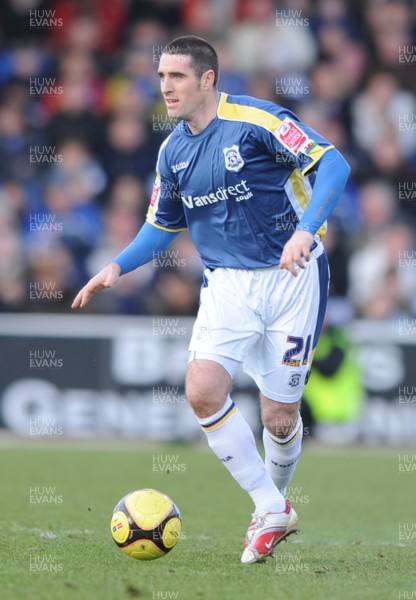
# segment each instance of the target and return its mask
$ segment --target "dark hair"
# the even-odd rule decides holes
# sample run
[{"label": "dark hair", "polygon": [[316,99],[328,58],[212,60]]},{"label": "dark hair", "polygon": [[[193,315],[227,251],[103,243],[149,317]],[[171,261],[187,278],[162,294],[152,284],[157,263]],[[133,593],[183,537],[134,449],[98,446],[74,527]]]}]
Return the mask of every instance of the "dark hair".
[{"label": "dark hair", "polygon": [[163,49],[163,53],[171,55],[177,54],[180,55],[187,55],[191,56],[192,62],[192,67],[196,73],[199,80],[206,71],[212,69],[215,75],[213,88],[215,88],[218,82],[219,68],[218,56],[214,48],[208,42],[201,38],[194,36],[183,36],[175,39],[168,43]]}]

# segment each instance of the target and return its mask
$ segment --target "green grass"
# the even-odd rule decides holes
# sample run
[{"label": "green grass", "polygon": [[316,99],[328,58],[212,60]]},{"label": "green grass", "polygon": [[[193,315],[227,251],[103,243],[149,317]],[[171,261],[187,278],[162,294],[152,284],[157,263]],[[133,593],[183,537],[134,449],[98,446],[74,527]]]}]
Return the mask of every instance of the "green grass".
[{"label": "green grass", "polygon": [[[301,533],[277,548],[276,556],[262,564],[243,566],[239,561],[243,539],[252,508],[250,499],[236,485],[226,470],[204,446],[168,446],[96,445],[40,442],[2,447],[1,476],[1,558],[0,596],[2,600],[111,600],[129,598],[195,600],[254,600],[274,598],[293,600],[396,600],[416,597],[416,540],[399,540],[399,523],[416,528],[415,473],[400,473],[398,469],[398,451],[332,450],[323,451],[307,445],[295,476],[294,504],[300,516]],[[111,539],[109,525],[112,508],[126,492],[142,487],[154,487],[172,496],[182,512],[184,537],[167,557],[151,562],[135,561],[122,554]],[[172,454],[185,471],[153,472],[153,458]],[[29,499],[31,487],[51,486],[57,503],[32,504]],[[50,561],[47,571],[33,572],[33,563],[41,557]]]}]

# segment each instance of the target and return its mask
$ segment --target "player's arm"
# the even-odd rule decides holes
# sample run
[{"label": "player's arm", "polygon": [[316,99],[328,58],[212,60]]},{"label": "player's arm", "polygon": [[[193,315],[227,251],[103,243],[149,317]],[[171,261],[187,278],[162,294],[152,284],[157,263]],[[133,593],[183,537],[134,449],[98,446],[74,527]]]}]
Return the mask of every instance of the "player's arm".
[{"label": "player's arm", "polygon": [[300,121],[296,115],[271,103],[266,103],[264,107],[269,116],[264,122],[270,124],[257,130],[257,137],[262,145],[274,157],[291,158],[302,175],[307,175],[312,171],[316,171],[316,177],[311,198],[307,208],[301,217],[296,230],[283,248],[279,268],[288,270],[296,277],[298,268],[304,268],[304,260],[310,260],[310,250],[314,242],[314,236],[329,216],[337,203],[345,186],[350,170],[349,165],[338,151],[322,136]]},{"label": "player's arm", "polygon": [[157,253],[165,249],[181,231],[187,227],[180,198],[178,183],[173,177],[171,172],[166,168],[163,149],[166,144],[167,140],[162,145],[159,154],[153,191],[145,223],[133,241],[111,262],[88,282],[79,292],[72,303],[72,308],[83,307],[89,302],[94,295],[104,289],[114,286],[117,282],[120,276],[141,266],[152,260]]},{"label": "player's arm", "polygon": [[72,304],[72,308],[82,308],[89,302],[94,295],[104,289],[109,288],[116,284],[120,276],[129,272],[145,264],[154,258],[157,253],[165,249],[173,240],[178,235],[179,231],[170,231],[158,228],[146,222],[142,227],[134,240],[111,262],[107,265],[82,288],[75,298]]},{"label": "player's arm", "polygon": [[317,164],[317,174],[310,202],[300,220],[296,230],[284,247],[280,262],[280,268],[289,270],[296,278],[297,274],[296,265],[304,269],[304,260],[310,261],[310,249],[314,242],[314,236],[333,211],[343,191],[350,172],[350,167],[344,158],[334,147],[325,152]]}]

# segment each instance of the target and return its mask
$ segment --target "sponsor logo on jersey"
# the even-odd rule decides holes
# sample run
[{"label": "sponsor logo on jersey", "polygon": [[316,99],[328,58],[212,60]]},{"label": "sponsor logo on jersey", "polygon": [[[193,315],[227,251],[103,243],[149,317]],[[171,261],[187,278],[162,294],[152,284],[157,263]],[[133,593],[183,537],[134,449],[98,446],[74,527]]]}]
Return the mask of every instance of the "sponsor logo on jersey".
[{"label": "sponsor logo on jersey", "polygon": [[171,168],[173,173],[177,173],[178,171],[186,169],[189,165],[189,161],[184,161],[171,166]]},{"label": "sponsor logo on jersey", "polygon": [[237,202],[247,200],[253,197],[253,193],[250,191],[250,187],[247,184],[246,180],[242,180],[235,185],[231,185],[227,187],[219,187],[216,191],[200,196],[194,196],[190,195],[186,196],[182,194],[181,197],[183,202],[187,208],[191,209],[195,207],[199,207],[217,203],[218,202],[233,199]]},{"label": "sponsor logo on jersey", "polygon": [[226,169],[230,171],[239,172],[244,165],[244,161],[241,156],[238,145],[234,145],[228,148],[224,148],[223,151],[225,159],[225,165]]},{"label": "sponsor logo on jersey", "polygon": [[301,152],[309,155],[313,148],[317,145],[315,141],[309,138],[305,132],[292,120],[290,118],[286,117],[277,130],[277,137],[284,147],[297,156]]}]

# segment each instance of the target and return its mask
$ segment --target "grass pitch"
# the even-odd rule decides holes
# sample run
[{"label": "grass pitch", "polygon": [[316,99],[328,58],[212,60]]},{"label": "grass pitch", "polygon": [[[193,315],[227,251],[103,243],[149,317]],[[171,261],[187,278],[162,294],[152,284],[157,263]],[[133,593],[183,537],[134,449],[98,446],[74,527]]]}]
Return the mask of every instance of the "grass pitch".
[{"label": "grass pitch", "polygon": [[[301,533],[278,546],[275,555],[262,564],[244,566],[239,562],[244,534],[252,511],[251,501],[233,481],[226,470],[204,446],[87,445],[37,441],[2,447],[1,476],[1,565],[0,596],[2,600],[114,600],[134,598],[145,600],[264,600],[274,598],[293,600],[397,600],[416,597],[416,472],[399,472],[399,451],[347,449],[320,450],[306,444],[291,490],[294,505],[300,517]],[[124,556],[111,539],[109,524],[113,507],[124,494],[142,487],[154,487],[170,495],[180,508],[183,520],[183,538],[170,554],[156,561],[140,562]]]}]

